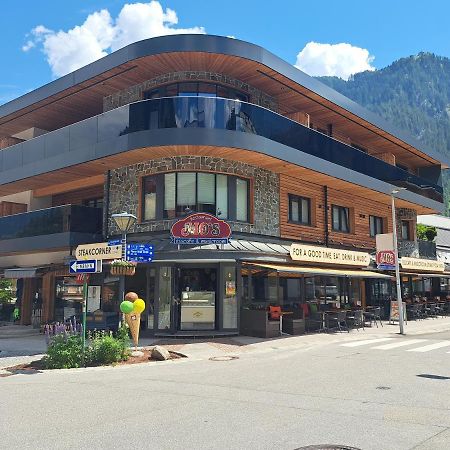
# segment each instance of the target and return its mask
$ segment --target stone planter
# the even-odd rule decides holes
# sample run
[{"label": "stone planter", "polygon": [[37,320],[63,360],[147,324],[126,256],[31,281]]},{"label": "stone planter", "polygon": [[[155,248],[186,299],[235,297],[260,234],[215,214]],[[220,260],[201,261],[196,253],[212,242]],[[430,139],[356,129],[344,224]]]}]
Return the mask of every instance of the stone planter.
[{"label": "stone planter", "polygon": [[135,274],[135,269],[137,269],[133,266],[112,266],[111,265],[110,270],[111,275],[118,276],[122,275],[127,276],[131,276]]}]

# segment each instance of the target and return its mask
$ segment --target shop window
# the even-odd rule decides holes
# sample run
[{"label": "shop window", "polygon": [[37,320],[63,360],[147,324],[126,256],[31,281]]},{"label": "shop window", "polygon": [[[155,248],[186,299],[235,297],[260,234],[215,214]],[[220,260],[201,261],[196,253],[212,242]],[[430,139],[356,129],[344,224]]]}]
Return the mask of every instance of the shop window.
[{"label": "shop window", "polygon": [[245,222],[249,222],[250,212],[250,180],[230,175],[198,172],[173,172],[164,174],[148,176],[143,179],[142,217],[146,220],[171,219],[178,217],[182,217],[194,212],[203,212],[213,214],[220,218]]},{"label": "shop window", "polygon": [[408,241],[412,240],[411,237],[410,223],[406,220],[402,220],[401,223],[401,232],[402,240],[406,240]]},{"label": "shop window", "polygon": [[382,217],[374,216],[369,216],[369,220],[370,234],[371,237],[375,237],[378,234],[382,234],[383,232],[383,219]]},{"label": "shop window", "polygon": [[311,225],[311,203],[310,199],[289,194],[289,221],[292,222],[305,225]]},{"label": "shop window", "polygon": [[144,209],[145,213],[144,220],[154,220],[156,217],[156,183],[154,178],[148,177],[150,178],[145,179],[144,184]]},{"label": "shop window", "polygon": [[335,205],[332,205],[332,225],[333,231],[348,233],[350,232],[350,212],[349,208]]}]

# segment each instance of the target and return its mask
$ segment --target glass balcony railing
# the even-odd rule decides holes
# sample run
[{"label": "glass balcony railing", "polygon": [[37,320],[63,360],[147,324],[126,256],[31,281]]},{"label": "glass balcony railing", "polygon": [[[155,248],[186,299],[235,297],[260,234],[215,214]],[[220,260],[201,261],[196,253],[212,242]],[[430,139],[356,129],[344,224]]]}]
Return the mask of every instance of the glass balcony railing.
[{"label": "glass balcony railing", "polygon": [[[391,165],[364,152],[262,107],[241,101],[210,97],[169,97],[159,99],[147,100],[124,106],[10,147],[0,152],[0,168],[3,172],[23,166],[32,165],[41,160],[75,152],[86,153],[97,144],[113,140],[128,134],[150,130],[182,128],[196,128],[225,130],[258,135],[352,170],[398,186],[405,186],[409,190],[438,201],[442,201],[442,187],[429,180],[414,175],[398,167]],[[99,157],[107,155],[91,153],[91,157]]]},{"label": "glass balcony railing", "polygon": [[94,208],[75,205],[65,205],[8,216],[0,217],[0,241],[5,240],[63,233],[79,233],[84,235],[89,234],[97,236],[102,234],[102,210],[98,208]]}]

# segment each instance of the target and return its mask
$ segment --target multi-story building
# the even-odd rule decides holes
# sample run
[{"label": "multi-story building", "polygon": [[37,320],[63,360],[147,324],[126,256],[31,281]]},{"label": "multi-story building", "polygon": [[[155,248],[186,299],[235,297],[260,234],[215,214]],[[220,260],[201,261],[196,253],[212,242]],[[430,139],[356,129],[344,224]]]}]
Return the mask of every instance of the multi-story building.
[{"label": "multi-story building", "polygon": [[[119,234],[111,215],[125,211],[139,218],[127,240],[154,244],[155,260],[148,264],[139,264],[135,276],[126,278],[126,289],[135,291],[148,302],[143,326],[160,333],[183,331],[236,332],[248,328],[248,317],[243,321],[241,312],[265,309],[268,304],[282,304],[284,308],[299,309],[301,304],[317,301],[363,305],[384,292],[385,275],[370,270],[364,254],[375,252],[375,234],[392,231],[391,192],[402,187],[395,195],[402,253],[418,256],[415,230],[416,214],[431,214],[442,210],[441,167],[446,166],[443,157],[345,97],[262,48],[244,41],[216,36],[180,35],[155,38],[134,43],[0,107],[0,265],[6,278],[17,278],[22,322],[61,320],[80,311],[80,292],[68,274],[67,264],[77,245],[105,241]],[[208,212],[229,223],[233,234],[229,245],[180,246],[170,243],[170,225],[192,212]],[[119,280],[106,272],[91,277],[90,283],[101,295],[92,297],[89,309],[118,312]],[[291,243],[338,250],[335,262],[324,257],[292,259],[289,252]],[[190,318],[183,301],[189,297],[197,307],[202,302],[209,306],[207,321],[197,309]],[[365,263],[349,262],[355,250]]]}]

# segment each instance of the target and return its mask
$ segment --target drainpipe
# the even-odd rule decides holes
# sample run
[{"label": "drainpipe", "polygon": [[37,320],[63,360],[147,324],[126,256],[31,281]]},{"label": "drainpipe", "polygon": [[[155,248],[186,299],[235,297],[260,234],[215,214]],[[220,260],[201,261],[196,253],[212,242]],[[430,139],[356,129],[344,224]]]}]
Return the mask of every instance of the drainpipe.
[{"label": "drainpipe", "polygon": [[325,244],[328,248],[329,240],[329,231],[328,216],[329,218],[328,209],[328,190],[327,186],[324,186],[324,215],[325,229],[325,233],[324,238],[325,236]]}]

